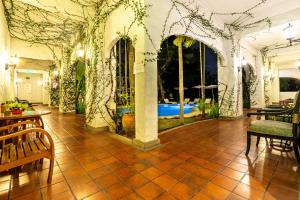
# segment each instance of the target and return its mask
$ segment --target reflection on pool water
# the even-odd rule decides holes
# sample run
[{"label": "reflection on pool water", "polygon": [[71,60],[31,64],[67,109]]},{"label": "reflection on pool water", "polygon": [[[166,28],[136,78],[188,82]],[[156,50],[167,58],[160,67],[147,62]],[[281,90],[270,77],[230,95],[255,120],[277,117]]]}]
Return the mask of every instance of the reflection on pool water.
[{"label": "reflection on pool water", "polygon": [[[179,115],[180,109],[180,104],[159,104],[158,107],[158,115],[159,117],[168,116],[172,116]],[[195,106],[196,105],[186,104],[188,105],[184,105],[184,114],[187,114],[192,112],[192,110]]]},{"label": "reflection on pool water", "polygon": [[[159,104],[158,107],[158,115],[159,117],[174,116],[179,115],[180,109],[180,104]],[[188,104],[186,105],[184,105],[184,114],[188,114],[192,112],[193,108],[197,105]],[[121,117],[124,113],[128,113],[131,111],[127,108],[118,108],[117,111],[117,112]]]}]

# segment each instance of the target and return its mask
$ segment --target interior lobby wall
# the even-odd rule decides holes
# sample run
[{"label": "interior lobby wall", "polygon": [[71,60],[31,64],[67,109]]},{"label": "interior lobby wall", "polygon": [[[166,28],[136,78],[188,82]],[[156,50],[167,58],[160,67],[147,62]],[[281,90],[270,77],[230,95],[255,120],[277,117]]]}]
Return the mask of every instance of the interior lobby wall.
[{"label": "interior lobby wall", "polygon": [[[300,70],[299,70],[295,68],[289,68],[287,69],[280,69],[279,72],[279,77],[288,77],[295,78],[299,79],[300,77]],[[283,100],[291,98],[292,100],[294,97],[296,92],[280,92],[280,100]]]},{"label": "interior lobby wall", "polygon": [[4,13],[3,5],[1,3],[0,6],[0,102],[7,101],[5,100],[10,100],[11,96],[13,96],[13,92],[10,92],[10,85],[14,83],[11,83],[11,75],[14,71],[11,69],[5,69],[5,65],[8,61],[10,57],[10,37],[8,28]]}]

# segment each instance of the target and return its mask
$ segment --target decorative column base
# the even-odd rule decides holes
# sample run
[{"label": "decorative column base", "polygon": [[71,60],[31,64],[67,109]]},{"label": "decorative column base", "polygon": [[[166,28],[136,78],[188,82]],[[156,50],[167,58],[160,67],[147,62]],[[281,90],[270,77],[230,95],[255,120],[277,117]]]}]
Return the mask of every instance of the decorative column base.
[{"label": "decorative column base", "polygon": [[109,131],[109,127],[108,126],[100,127],[94,128],[96,127],[91,126],[86,124],[85,127],[85,129],[90,130],[97,131],[101,132],[99,131]]},{"label": "decorative column base", "polygon": [[145,151],[153,150],[154,149],[160,146],[160,141],[159,139],[147,142],[143,142],[139,140],[135,139],[133,141],[133,145],[140,150]]}]

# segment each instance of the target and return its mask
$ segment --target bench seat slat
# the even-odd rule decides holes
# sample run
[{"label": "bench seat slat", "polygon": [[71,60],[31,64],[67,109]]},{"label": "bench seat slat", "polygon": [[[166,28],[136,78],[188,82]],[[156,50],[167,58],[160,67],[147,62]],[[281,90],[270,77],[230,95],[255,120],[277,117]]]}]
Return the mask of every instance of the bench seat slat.
[{"label": "bench seat slat", "polygon": [[40,137],[41,142],[44,144],[44,147],[45,145],[47,149],[50,149],[50,145],[48,141],[46,141],[46,140],[44,137]]},{"label": "bench seat slat", "polygon": [[46,151],[47,149],[46,145],[45,147],[44,145],[40,140],[39,138],[36,138],[35,142],[40,151]]},{"label": "bench seat slat", "polygon": [[29,143],[30,146],[33,153],[35,154],[39,153],[39,150],[34,141],[30,140]]},{"label": "bench seat slat", "polygon": [[3,149],[1,161],[1,164],[5,164],[5,163],[9,162],[9,146],[5,145]]},{"label": "bench seat slat", "polygon": [[10,162],[15,161],[16,161],[17,158],[16,147],[14,144],[11,144],[10,147]]},{"label": "bench seat slat", "polygon": [[17,151],[18,159],[21,159],[25,157],[23,148],[22,143],[23,142],[19,142],[17,146]]},{"label": "bench seat slat", "polygon": [[25,156],[27,157],[33,154],[31,150],[27,141],[25,141],[24,143],[23,141],[23,145]]}]

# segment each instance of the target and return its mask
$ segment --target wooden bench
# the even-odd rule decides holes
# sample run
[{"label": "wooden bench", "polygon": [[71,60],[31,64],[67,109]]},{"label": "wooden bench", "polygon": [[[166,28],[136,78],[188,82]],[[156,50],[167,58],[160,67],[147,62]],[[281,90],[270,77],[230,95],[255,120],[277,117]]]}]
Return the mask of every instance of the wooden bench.
[{"label": "wooden bench", "polygon": [[48,177],[48,183],[51,183],[52,179],[54,160],[54,144],[52,139],[49,133],[43,129],[39,127],[37,123],[30,121],[26,121],[3,127],[0,127],[0,134],[1,132],[5,135],[0,136],[0,142],[2,143],[2,147],[0,149],[0,153],[1,157],[0,162],[0,172],[4,171],[30,163],[41,160],[44,158],[50,159],[50,165]]}]

